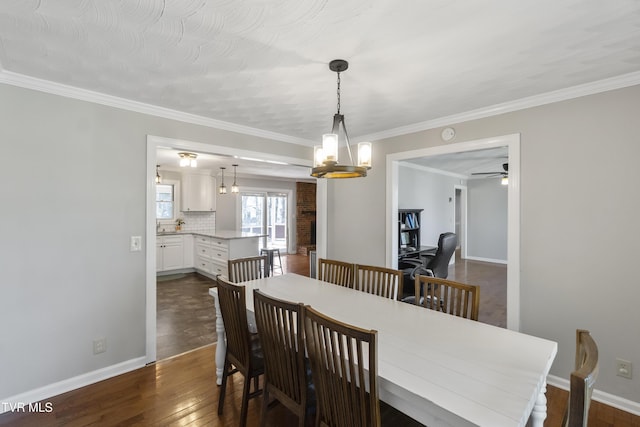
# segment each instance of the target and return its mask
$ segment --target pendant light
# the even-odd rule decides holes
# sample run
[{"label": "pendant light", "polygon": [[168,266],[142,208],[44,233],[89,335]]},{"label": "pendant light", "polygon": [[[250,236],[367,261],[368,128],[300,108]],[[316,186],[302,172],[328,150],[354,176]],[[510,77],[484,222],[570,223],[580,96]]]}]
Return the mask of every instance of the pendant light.
[{"label": "pendant light", "polygon": [[156,165],[156,173],[155,182],[156,184],[160,184],[162,179],[159,173],[159,165]]},{"label": "pendant light", "polygon": [[[345,122],[344,115],[340,113],[341,102],[340,95],[340,73],[348,69],[348,61],[337,59],[330,62],[329,66],[330,70],[337,73],[337,112],[334,116],[333,121],[332,133],[323,135],[323,145],[314,147],[314,166],[311,172],[311,176],[319,178],[345,178],[366,177],[367,170],[371,168],[371,163],[372,151],[370,142],[362,142],[358,144],[358,165],[354,163]],[[350,163],[347,165],[341,165],[338,163],[339,137],[339,128],[341,123]]]},{"label": "pendant light", "polygon": [[226,194],[227,192],[226,185],[225,187],[224,180],[224,170],[227,168],[223,167],[220,167],[222,175],[221,180],[221,184],[219,187],[219,194]]},{"label": "pendant light", "polygon": [[234,180],[231,189],[231,193],[235,193],[235,194],[239,193],[239,188],[236,182],[236,170],[238,165],[237,164],[233,164],[234,172]]}]

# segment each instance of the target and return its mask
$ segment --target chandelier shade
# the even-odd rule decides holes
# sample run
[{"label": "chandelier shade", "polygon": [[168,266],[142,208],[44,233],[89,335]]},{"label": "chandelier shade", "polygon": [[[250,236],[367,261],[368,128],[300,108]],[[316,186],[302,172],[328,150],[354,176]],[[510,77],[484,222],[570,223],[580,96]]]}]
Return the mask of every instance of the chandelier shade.
[{"label": "chandelier shade", "polygon": [[[366,177],[367,171],[372,165],[372,151],[370,142],[362,142],[358,144],[358,164],[354,162],[347,130],[346,128],[344,115],[340,113],[340,73],[348,68],[348,61],[338,59],[331,61],[328,68],[337,73],[337,112],[334,116],[333,121],[332,132],[322,136],[322,146],[314,146],[314,154],[313,167],[311,171],[311,176],[318,178],[347,178]],[[338,160],[340,127],[342,129],[349,159],[349,164],[339,164]]]}]

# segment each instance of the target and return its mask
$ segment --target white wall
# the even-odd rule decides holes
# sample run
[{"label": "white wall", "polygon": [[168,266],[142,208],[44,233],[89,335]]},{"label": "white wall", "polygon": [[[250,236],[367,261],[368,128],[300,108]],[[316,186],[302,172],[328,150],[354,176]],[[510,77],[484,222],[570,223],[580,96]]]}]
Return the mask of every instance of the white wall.
[{"label": "white wall", "polygon": [[405,165],[401,163],[399,168],[398,203],[398,208],[417,209],[424,209],[421,215],[421,245],[437,246],[440,233],[455,231],[455,213],[454,209],[455,191],[455,185],[462,184],[460,179],[427,171],[418,167]]},{"label": "white wall", "polygon": [[467,253],[467,258],[493,262],[507,262],[507,220],[508,204],[507,186],[501,185],[501,178],[490,178],[488,179],[473,179],[467,181],[468,204]]},{"label": "white wall", "polygon": [[[129,236],[140,235],[145,243],[146,199],[146,137],[150,134],[298,158],[312,158],[311,148],[203,127],[0,84],[0,143],[2,164],[0,170],[2,208],[0,215],[0,321],[4,328],[0,345],[0,402],[35,390],[45,394],[57,390],[56,385],[65,382],[64,386],[93,378],[90,374],[101,369],[120,369],[124,366],[135,367],[145,356],[145,248],[140,252],[129,252]],[[107,339],[107,352],[93,356],[93,339],[102,337]]]},{"label": "white wall", "polygon": [[[524,332],[559,342],[559,351],[551,371],[553,375],[567,379],[574,363],[575,328],[590,329],[600,347],[601,369],[595,388],[640,403],[640,373],[636,370],[632,381],[615,376],[615,358],[620,357],[640,366],[640,342],[637,327],[640,323],[640,312],[636,307],[640,297],[636,267],[638,255],[640,192],[635,187],[640,181],[640,168],[637,164],[640,154],[640,121],[637,116],[640,106],[640,86],[627,88],[457,124],[455,142],[469,141],[501,135],[521,133],[521,328]],[[385,186],[385,155],[444,144],[440,138],[440,128],[392,138],[374,143],[374,167],[366,179],[329,182],[329,256],[350,261],[357,257],[364,263],[385,265],[385,234],[387,225],[383,197]],[[355,216],[361,219],[356,223],[346,220]]]}]

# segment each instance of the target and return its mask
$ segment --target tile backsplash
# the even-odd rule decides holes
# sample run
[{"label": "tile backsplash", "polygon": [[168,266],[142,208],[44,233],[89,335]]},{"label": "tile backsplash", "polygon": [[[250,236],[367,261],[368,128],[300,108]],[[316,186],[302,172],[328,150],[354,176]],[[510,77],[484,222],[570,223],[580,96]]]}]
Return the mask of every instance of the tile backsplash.
[{"label": "tile backsplash", "polygon": [[197,231],[214,232],[215,230],[215,212],[183,212],[181,216],[184,219],[185,223],[183,226],[182,230],[188,232],[199,232]]}]

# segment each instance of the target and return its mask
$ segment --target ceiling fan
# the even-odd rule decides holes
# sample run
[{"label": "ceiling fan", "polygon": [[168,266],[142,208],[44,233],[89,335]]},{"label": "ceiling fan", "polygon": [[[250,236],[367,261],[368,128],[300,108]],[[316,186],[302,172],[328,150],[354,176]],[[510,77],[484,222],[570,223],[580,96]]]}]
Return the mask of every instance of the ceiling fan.
[{"label": "ceiling fan", "polygon": [[501,177],[501,184],[504,185],[508,185],[508,163],[503,163],[502,166],[503,167],[503,171],[497,172],[485,172],[473,173],[470,175],[486,175],[486,178],[497,177]]},{"label": "ceiling fan", "polygon": [[487,175],[488,179],[490,177],[496,176],[508,177],[508,163],[503,163],[502,166],[504,170],[505,171],[495,172],[483,172],[473,173],[470,175]]}]

